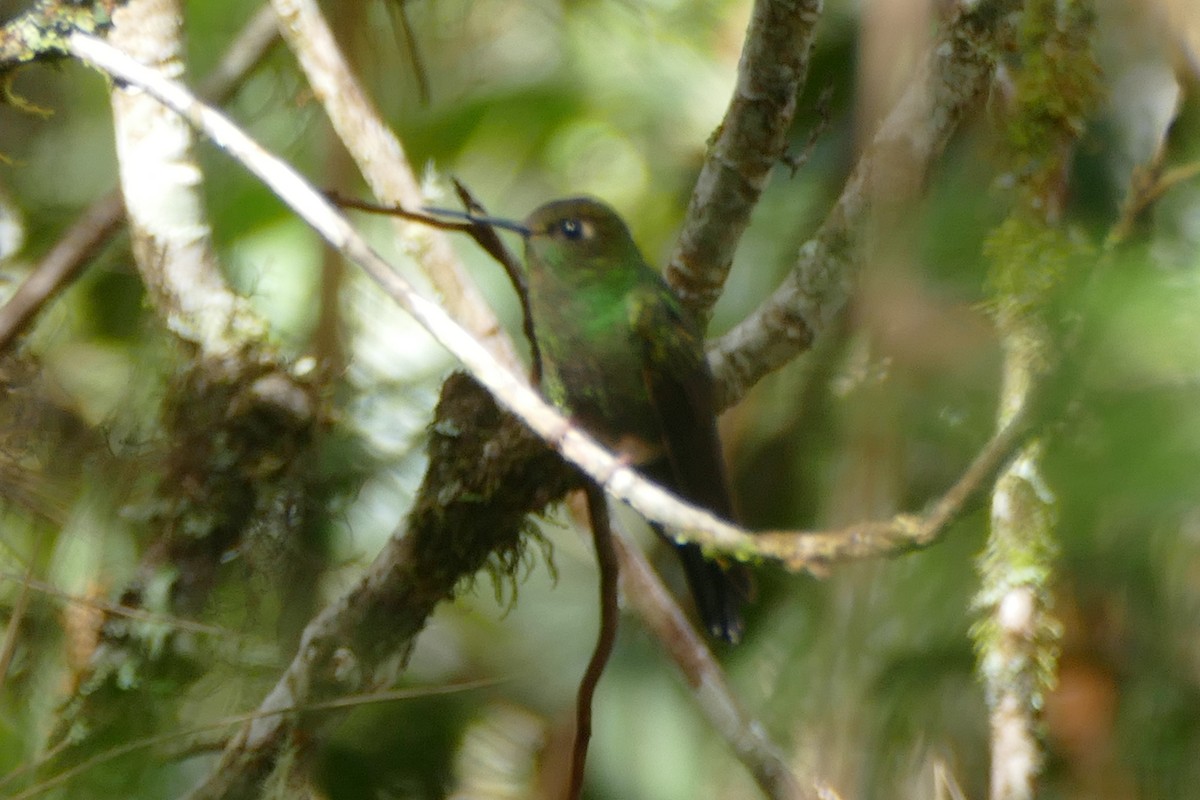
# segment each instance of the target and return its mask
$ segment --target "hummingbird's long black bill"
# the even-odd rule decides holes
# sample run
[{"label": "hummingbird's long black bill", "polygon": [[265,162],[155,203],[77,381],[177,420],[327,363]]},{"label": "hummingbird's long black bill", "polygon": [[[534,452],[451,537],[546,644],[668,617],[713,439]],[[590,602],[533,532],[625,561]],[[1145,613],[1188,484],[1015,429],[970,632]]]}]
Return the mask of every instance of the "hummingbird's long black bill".
[{"label": "hummingbird's long black bill", "polygon": [[[525,226],[511,220],[451,209],[425,206],[421,210],[432,217],[441,217],[466,223],[467,230],[477,242],[503,266],[517,294],[522,307],[523,327],[530,349],[531,363],[531,381],[535,386],[541,383],[543,371],[541,351],[535,332],[526,276],[520,264],[510,253],[497,234],[497,229],[514,231],[527,240],[532,232]],[[484,210],[465,186],[456,179],[455,188],[464,205],[471,209]],[[442,225],[451,224],[443,220]]]},{"label": "hummingbird's long black bill", "polygon": [[465,221],[474,224],[480,224],[516,232],[527,239],[531,234],[530,229],[518,222],[508,219],[486,216],[482,216],[456,210],[425,206],[421,210],[427,214]]}]

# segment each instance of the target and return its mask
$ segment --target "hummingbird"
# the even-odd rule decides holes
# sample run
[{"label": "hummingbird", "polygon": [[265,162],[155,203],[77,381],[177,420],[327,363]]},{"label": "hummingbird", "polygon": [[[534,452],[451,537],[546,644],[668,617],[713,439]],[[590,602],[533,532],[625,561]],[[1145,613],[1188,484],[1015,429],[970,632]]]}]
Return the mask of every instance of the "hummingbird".
[{"label": "hummingbird", "polygon": [[[506,220],[478,219],[522,233],[525,241],[525,287],[535,340],[543,358],[543,390],[574,422],[653,481],[728,521],[734,514],[717,427],[714,382],[706,360],[701,329],[660,274],[646,263],[623,219],[609,206],[588,196],[551,201],[535,209],[521,224]],[[654,527],[677,551],[699,615],[709,635],[736,644],[743,631],[742,609],[750,592],[749,570],[738,562],[706,558],[696,544],[674,542],[659,525]]]}]

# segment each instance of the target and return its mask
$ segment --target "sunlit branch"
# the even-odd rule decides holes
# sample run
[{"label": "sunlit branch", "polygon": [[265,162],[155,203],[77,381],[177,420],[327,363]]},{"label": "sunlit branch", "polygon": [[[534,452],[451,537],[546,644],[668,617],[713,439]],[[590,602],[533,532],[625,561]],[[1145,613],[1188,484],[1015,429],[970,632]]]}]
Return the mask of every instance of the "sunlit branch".
[{"label": "sunlit branch", "polygon": [[[107,242],[124,226],[124,207],[119,190],[114,189],[89,206],[34,268],[0,310],[0,352],[9,347],[18,335],[23,332],[48,302],[74,280]],[[263,8],[252,17],[237,35],[214,69],[200,84],[199,95],[222,104],[231,97],[262,60],[277,40],[277,28],[274,15],[269,8]]]}]

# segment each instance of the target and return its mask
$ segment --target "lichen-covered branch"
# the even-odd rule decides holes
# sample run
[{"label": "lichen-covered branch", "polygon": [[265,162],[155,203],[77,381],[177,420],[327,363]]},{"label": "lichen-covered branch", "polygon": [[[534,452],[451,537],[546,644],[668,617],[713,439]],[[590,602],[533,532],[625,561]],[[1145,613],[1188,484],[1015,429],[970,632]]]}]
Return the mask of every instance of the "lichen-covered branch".
[{"label": "lichen-covered branch", "polygon": [[[994,800],[1033,800],[1036,778],[1042,766],[1042,753],[1038,737],[1039,721],[1044,693],[1052,683],[1057,659],[1058,625],[1050,614],[1051,565],[1056,549],[1053,537],[1056,498],[1043,480],[1041,465],[1042,441],[1030,440],[997,480],[992,494],[991,527],[987,547],[979,565],[983,581],[976,603],[987,615],[974,629],[980,657],[979,668],[985,685],[990,714],[992,760],[990,797]],[[1028,401],[1033,381],[1041,374],[1044,340],[1034,329],[1008,332],[1002,403],[1005,417]]]},{"label": "lichen-covered branch", "polygon": [[701,319],[706,319],[719,296],[741,237],[772,170],[785,152],[798,96],[804,85],[823,0],[757,0],[744,42],[735,91],[725,115],[710,144],[691,196],[680,237],[666,267],[666,277],[682,300]]},{"label": "lichen-covered branch", "polygon": [[124,0],[97,0],[93,2],[71,2],[67,0],[38,0],[30,8],[6,22],[0,30],[0,80],[6,80],[10,71],[22,64],[66,57],[70,53],[65,39],[74,32],[100,33],[111,27],[113,10]]},{"label": "lichen-covered branch", "polygon": [[[991,263],[992,306],[1005,357],[998,421],[1002,426],[1027,407],[1032,394],[1061,358],[1061,336],[1055,332],[1054,297],[1082,265],[1094,261],[1085,238],[1062,223],[1071,154],[1097,97],[1097,68],[1090,49],[1094,9],[1084,0],[1029,0],[1018,34],[1020,62],[1014,71],[1013,105],[1007,127],[1016,182],[1013,212],[990,236],[985,249]],[[1053,567],[1057,546],[1055,535],[1056,498],[1042,471],[1044,441],[1033,437],[998,478],[993,491],[990,533],[980,565],[982,584],[975,603],[982,615],[972,629],[990,714],[991,740],[990,800],[1033,800],[1043,763],[1040,730],[1044,696],[1056,678],[1060,630],[1051,612]]]}]

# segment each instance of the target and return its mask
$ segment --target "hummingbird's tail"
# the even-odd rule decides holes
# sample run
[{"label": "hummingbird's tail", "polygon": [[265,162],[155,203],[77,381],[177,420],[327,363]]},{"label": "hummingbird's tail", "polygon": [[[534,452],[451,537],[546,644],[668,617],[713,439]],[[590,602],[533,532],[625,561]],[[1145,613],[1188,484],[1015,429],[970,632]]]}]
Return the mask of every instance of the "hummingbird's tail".
[{"label": "hummingbird's tail", "polygon": [[[658,524],[652,524],[653,530],[673,545],[679,555],[700,619],[709,635],[733,644],[739,641],[743,632],[742,608],[751,600],[753,585],[750,570],[744,565],[730,559],[709,559],[704,556],[700,547],[694,544],[677,544]],[[709,509],[719,516],[727,519],[732,518],[732,508],[722,471],[716,472],[717,477],[706,493],[682,490],[671,462],[666,457],[638,467],[640,471],[652,479]]]},{"label": "hummingbird's tail", "polygon": [[[735,645],[740,639],[744,628],[741,608],[750,600],[751,583],[749,570],[743,565],[735,562],[723,562],[705,558],[699,546],[692,544],[675,545],[701,621],[710,635]],[[655,525],[657,533],[664,533]]]}]

